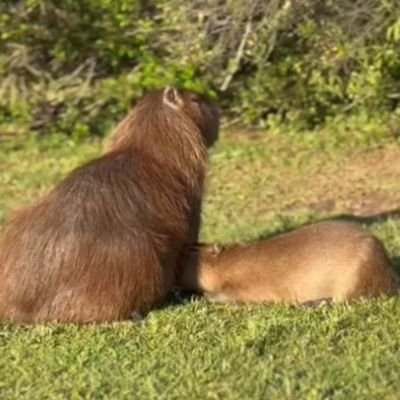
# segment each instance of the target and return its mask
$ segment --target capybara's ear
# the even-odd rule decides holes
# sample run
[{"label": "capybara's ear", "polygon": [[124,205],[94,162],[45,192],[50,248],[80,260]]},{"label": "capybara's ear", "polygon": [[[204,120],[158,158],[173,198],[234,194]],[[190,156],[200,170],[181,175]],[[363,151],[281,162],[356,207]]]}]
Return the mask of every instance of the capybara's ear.
[{"label": "capybara's ear", "polygon": [[183,100],[181,95],[177,89],[173,87],[168,86],[164,89],[163,98],[163,102],[167,105],[174,109],[179,109],[183,104]]},{"label": "capybara's ear", "polygon": [[211,248],[211,254],[213,255],[217,255],[223,251],[223,246],[217,244],[213,244]]}]

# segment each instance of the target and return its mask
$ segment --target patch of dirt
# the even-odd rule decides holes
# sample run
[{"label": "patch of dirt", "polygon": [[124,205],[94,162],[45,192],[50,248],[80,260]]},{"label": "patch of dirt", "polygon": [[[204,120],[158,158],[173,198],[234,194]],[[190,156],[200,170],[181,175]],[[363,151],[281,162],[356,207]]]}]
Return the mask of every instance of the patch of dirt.
[{"label": "patch of dirt", "polygon": [[[318,171],[313,172],[299,183],[300,191],[304,194],[304,198],[287,207],[285,211],[308,208],[319,213],[341,212],[357,216],[366,216],[393,213],[400,213],[400,148],[380,148],[351,155],[338,165],[329,165],[329,162]],[[312,197],[317,197],[317,200],[311,200]]]}]

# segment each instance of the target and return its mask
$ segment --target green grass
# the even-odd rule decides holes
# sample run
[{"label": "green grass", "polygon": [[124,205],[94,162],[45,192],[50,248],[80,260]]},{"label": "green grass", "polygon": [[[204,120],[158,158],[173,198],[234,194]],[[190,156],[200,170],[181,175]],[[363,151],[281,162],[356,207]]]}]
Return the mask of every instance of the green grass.
[{"label": "green grass", "polygon": [[[208,304],[201,300],[172,301],[163,308],[152,312],[142,321],[83,327],[50,325],[27,327],[0,324],[0,399],[188,399],[398,399],[400,395],[400,297],[360,302],[351,306],[341,305],[313,309],[279,306],[225,306]],[[272,133],[222,134],[221,141],[212,153],[202,232],[203,240],[225,242],[257,239],[311,222],[344,214],[354,215],[382,240],[396,260],[400,255],[400,218],[383,214],[400,208],[400,149],[398,141],[375,132],[351,133],[342,132],[298,135]],[[16,206],[30,203],[42,195],[71,169],[101,151],[100,141],[88,141],[79,145],[64,140],[48,142],[17,142],[0,144],[0,224],[4,222]]]}]

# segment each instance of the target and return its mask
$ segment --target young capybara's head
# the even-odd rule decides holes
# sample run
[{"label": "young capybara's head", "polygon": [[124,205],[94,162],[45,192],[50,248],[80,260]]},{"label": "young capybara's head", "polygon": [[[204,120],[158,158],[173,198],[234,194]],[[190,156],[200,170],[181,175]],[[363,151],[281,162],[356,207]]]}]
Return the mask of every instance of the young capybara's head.
[{"label": "young capybara's head", "polygon": [[200,290],[203,283],[202,280],[202,274],[213,268],[219,256],[225,249],[221,246],[216,244],[195,243],[186,245],[179,256],[178,267],[176,273],[176,282],[177,288],[196,292]]},{"label": "young capybara's head", "polygon": [[177,277],[178,282],[184,280],[191,279],[192,274],[196,273],[197,267],[201,265],[203,269],[204,268],[212,267],[218,255],[222,253],[224,249],[222,246],[216,244],[196,243],[186,245],[181,252],[178,264]]}]

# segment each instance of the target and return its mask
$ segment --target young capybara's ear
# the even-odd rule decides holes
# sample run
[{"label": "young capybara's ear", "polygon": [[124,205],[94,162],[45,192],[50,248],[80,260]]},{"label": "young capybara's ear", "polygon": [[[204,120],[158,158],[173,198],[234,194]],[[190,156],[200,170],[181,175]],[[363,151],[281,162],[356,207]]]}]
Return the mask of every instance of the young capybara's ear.
[{"label": "young capybara's ear", "polygon": [[168,86],[164,89],[163,98],[163,102],[170,107],[174,109],[178,109],[182,107],[183,105],[183,100],[181,95],[177,89],[173,87]]},{"label": "young capybara's ear", "polygon": [[201,253],[202,254],[207,254],[212,256],[216,256],[221,253],[224,249],[224,246],[217,244],[210,244],[202,242],[192,242],[194,243],[189,243],[184,246],[184,251],[183,249],[184,254],[188,255],[190,254],[192,255]]},{"label": "young capybara's ear", "polygon": [[200,248],[208,246],[208,244],[201,242],[191,242],[189,243],[188,243],[184,246],[187,251],[199,251]]}]

